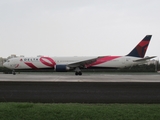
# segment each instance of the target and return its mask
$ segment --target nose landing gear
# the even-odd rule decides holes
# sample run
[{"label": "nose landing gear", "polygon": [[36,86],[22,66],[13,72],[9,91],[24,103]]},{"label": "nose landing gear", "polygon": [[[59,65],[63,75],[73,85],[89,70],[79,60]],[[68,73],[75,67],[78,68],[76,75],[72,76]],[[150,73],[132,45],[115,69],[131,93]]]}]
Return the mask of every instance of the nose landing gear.
[{"label": "nose landing gear", "polygon": [[12,74],[15,75],[16,75],[15,70],[12,70]]}]

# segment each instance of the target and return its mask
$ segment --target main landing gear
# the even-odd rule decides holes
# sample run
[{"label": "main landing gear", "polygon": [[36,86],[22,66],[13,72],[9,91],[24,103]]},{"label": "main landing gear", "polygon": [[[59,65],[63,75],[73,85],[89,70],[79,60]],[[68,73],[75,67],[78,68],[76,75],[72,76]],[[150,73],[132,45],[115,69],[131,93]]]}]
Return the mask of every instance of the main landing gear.
[{"label": "main landing gear", "polygon": [[16,75],[15,70],[12,70],[12,74],[15,75]]},{"label": "main landing gear", "polygon": [[82,74],[81,70],[80,72],[75,72],[75,75],[82,75]]},{"label": "main landing gear", "polygon": [[82,75],[82,73],[79,67],[78,66],[75,70],[75,75]]}]

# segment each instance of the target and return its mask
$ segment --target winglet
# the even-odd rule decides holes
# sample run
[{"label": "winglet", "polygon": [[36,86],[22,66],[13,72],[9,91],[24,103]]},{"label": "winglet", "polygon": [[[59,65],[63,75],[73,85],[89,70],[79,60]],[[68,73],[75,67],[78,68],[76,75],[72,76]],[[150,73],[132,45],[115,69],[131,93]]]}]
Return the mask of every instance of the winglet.
[{"label": "winglet", "polygon": [[142,39],[141,43],[140,41],[139,44],[126,56],[130,56],[144,58],[146,52],[150,41],[152,36],[153,35],[147,35]]}]

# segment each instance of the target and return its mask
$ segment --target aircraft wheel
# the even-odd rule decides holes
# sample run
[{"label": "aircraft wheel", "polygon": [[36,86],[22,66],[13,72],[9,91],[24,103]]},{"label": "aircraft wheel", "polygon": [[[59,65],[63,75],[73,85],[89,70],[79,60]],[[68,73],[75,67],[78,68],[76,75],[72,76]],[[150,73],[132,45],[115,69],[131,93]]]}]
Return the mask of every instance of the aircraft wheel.
[{"label": "aircraft wheel", "polygon": [[78,72],[75,72],[75,75],[78,75]]},{"label": "aircraft wheel", "polygon": [[14,75],[16,75],[15,71],[13,74]]},{"label": "aircraft wheel", "polygon": [[82,72],[79,72],[79,75],[82,75]]}]

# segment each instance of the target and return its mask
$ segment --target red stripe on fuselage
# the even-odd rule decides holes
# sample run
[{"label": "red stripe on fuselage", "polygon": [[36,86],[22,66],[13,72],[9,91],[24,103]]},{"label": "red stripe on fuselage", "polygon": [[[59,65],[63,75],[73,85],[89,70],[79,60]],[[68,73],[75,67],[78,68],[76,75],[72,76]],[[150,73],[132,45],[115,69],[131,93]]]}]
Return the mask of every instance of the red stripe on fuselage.
[{"label": "red stripe on fuselage", "polygon": [[[40,58],[41,63],[42,63],[47,66],[54,67],[56,65],[55,61],[51,58],[50,57],[42,57]],[[45,61],[45,59],[48,60],[49,62]],[[51,62],[49,63],[49,62]]]},{"label": "red stripe on fuselage", "polygon": [[19,64],[18,64],[14,67],[17,68],[19,67]]},{"label": "red stripe on fuselage", "polygon": [[120,57],[122,56],[107,56],[99,58],[96,60],[97,61],[93,63],[86,66],[86,67],[90,67],[104,63],[115,59]]},{"label": "red stripe on fuselage", "polygon": [[36,66],[31,63],[27,62],[23,62],[31,68],[34,69],[38,69]]}]

